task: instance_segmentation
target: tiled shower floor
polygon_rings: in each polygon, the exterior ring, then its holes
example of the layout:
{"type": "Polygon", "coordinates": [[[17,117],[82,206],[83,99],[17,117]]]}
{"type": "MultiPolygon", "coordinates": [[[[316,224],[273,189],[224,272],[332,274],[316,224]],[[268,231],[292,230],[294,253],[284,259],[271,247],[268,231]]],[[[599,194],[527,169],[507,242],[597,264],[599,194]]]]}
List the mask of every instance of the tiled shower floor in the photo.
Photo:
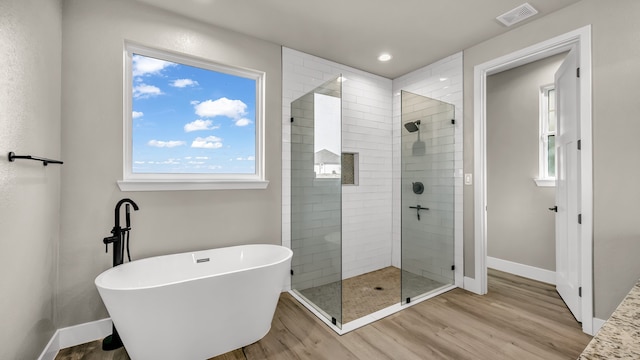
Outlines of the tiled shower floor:
{"type": "MultiPolygon", "coordinates": [[[[340,283],[336,282],[325,285],[299,291],[303,296],[330,315],[336,317],[339,312],[340,300],[342,300],[342,323],[347,323],[377,311],[399,303],[401,299],[401,270],[395,267],[388,267],[347,279],[342,281],[342,299],[340,299],[340,283]]],[[[411,294],[423,294],[442,287],[445,284],[404,271],[403,273],[406,290],[411,294]]]]}

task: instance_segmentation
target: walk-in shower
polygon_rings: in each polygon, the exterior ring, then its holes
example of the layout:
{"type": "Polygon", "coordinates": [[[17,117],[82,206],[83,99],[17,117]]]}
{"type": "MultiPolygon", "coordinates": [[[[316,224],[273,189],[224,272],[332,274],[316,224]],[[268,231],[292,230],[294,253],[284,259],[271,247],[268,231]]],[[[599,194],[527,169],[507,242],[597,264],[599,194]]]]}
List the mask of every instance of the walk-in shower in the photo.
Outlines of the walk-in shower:
{"type": "MultiPolygon", "coordinates": [[[[387,188],[378,189],[389,194],[401,194],[395,201],[396,206],[387,210],[389,224],[394,221],[394,212],[400,215],[400,235],[398,240],[389,232],[388,247],[388,266],[345,278],[343,270],[353,256],[343,257],[344,248],[350,246],[349,233],[343,234],[343,214],[343,202],[342,167],[342,76],[337,76],[291,103],[291,246],[293,251],[291,285],[293,295],[338,331],[353,328],[352,324],[361,324],[363,319],[386,314],[451,288],[454,283],[454,207],[454,128],[451,120],[455,118],[453,105],[405,91],[401,91],[401,113],[399,127],[401,132],[389,131],[388,137],[396,136],[400,144],[399,164],[400,180],[387,188]],[[392,261],[394,251],[400,252],[399,263],[392,261]]],[[[375,161],[360,154],[360,161],[375,161]]],[[[361,177],[361,183],[376,176],[361,177]]],[[[349,152],[356,145],[349,143],[349,152]]]]}

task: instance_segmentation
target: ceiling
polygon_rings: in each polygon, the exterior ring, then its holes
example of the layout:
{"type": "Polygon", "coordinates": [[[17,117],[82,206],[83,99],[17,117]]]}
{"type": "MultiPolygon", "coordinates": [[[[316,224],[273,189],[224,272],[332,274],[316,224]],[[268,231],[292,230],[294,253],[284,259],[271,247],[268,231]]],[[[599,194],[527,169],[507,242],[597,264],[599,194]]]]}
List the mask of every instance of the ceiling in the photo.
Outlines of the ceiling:
{"type": "Polygon", "coordinates": [[[422,67],[574,3],[580,0],[527,0],[540,13],[509,28],[496,21],[496,17],[522,4],[526,0],[137,0],[145,3],[214,25],[252,36],[388,78],[392,79],[422,67]],[[394,57],[386,63],[378,62],[377,57],[385,51],[394,57]]]}

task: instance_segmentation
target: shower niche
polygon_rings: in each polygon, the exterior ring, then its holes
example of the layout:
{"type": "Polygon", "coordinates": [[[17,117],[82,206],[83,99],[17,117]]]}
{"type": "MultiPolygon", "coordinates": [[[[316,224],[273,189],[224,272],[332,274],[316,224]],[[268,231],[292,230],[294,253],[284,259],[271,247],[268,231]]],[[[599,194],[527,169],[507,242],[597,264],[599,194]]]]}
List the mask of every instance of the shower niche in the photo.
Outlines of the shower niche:
{"type": "MultiPolygon", "coordinates": [[[[393,236],[389,234],[389,265],[364,274],[344,278],[343,270],[350,257],[345,258],[343,253],[350,239],[343,236],[343,210],[343,165],[351,167],[348,163],[343,164],[342,147],[342,76],[339,75],[291,103],[291,245],[293,252],[291,278],[291,294],[338,333],[345,333],[373,320],[454,288],[454,207],[454,127],[451,121],[455,116],[453,105],[405,91],[401,91],[401,111],[400,132],[393,131],[388,134],[400,134],[400,181],[387,189],[390,195],[400,193],[399,208],[388,208],[388,221],[392,223],[395,211],[400,211],[400,246],[395,250],[401,253],[400,264],[393,264],[391,248],[395,248],[393,236]],[[394,186],[400,186],[400,192],[392,190],[394,186]]],[[[362,184],[370,178],[360,178],[362,184]]]]}

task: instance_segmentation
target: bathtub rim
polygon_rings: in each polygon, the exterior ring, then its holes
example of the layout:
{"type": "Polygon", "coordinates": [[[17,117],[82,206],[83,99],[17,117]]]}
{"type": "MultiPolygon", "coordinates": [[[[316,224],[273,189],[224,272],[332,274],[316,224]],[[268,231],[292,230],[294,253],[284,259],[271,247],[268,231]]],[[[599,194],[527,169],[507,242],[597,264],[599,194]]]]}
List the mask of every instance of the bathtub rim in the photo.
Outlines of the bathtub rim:
{"type": "Polygon", "coordinates": [[[250,271],[279,265],[291,259],[293,255],[293,251],[285,246],[273,244],[262,243],[258,244],[248,244],[223,247],[213,248],[162,255],[153,256],[128,262],[118,266],[109,268],[100,273],[93,281],[98,290],[119,291],[133,291],[160,288],[213,277],[229,275],[241,272],[250,271]],[[279,248],[287,255],[279,258],[275,261],[255,266],[238,269],[235,270],[184,279],[176,281],[172,281],[159,284],[131,287],[116,287],[112,285],[106,285],[104,279],[109,273],[117,271],[124,271],[123,267],[127,267],[128,264],[150,261],[153,259],[160,259],[165,257],[176,256],[220,249],[244,248],[258,247],[279,248]]]}

